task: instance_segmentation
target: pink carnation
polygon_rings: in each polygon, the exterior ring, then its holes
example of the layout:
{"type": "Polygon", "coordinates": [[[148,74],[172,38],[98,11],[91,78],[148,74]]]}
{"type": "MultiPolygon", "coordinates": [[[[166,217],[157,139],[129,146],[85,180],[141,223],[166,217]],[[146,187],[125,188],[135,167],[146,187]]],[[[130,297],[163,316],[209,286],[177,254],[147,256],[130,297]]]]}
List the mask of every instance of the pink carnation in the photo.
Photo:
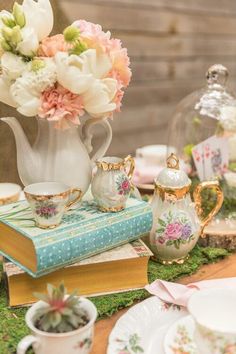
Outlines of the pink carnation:
{"type": "Polygon", "coordinates": [[[76,125],[80,124],[79,116],[82,116],[84,114],[82,98],[78,95],[72,93],[58,84],[45,90],[41,95],[41,106],[39,110],[39,117],[44,118],[50,121],[56,121],[55,127],[61,129],[66,129],[70,127],[70,122],[76,125]]]}
{"type": "Polygon", "coordinates": [[[42,40],[42,42],[39,47],[38,52],[38,56],[47,57],[53,57],[57,54],[56,53],[60,51],[65,52],[69,50],[71,46],[67,43],[65,42],[64,37],[61,33],[57,35],[50,37],[48,37],[42,40]]]}
{"type": "Polygon", "coordinates": [[[110,44],[110,55],[112,63],[112,69],[109,74],[109,76],[117,80],[119,84],[123,86],[123,87],[127,87],[129,85],[132,74],[130,67],[129,69],[130,61],[130,60],[127,53],[127,49],[122,47],[121,41],[117,39],[111,39],[110,44]]]}

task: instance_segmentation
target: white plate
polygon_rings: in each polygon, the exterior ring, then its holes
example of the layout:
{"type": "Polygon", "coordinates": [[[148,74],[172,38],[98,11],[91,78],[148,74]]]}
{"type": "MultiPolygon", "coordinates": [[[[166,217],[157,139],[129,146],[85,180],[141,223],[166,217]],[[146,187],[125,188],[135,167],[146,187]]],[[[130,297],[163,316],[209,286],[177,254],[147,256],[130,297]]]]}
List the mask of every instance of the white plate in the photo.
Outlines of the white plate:
{"type": "Polygon", "coordinates": [[[107,354],[138,354],[142,353],[149,354],[164,354],[164,347],[163,345],[164,337],[170,325],[171,325],[177,320],[187,315],[187,311],[179,306],[167,304],[163,302],[156,297],[151,297],[132,307],[118,320],[109,337],[109,342],[107,352],[107,354]]]}
{"type": "Polygon", "coordinates": [[[174,354],[178,353],[191,354],[198,354],[197,348],[194,339],[194,334],[195,326],[194,321],[190,315],[187,316],[176,321],[169,329],[165,337],[164,342],[164,346],[165,354],[174,354]]]}

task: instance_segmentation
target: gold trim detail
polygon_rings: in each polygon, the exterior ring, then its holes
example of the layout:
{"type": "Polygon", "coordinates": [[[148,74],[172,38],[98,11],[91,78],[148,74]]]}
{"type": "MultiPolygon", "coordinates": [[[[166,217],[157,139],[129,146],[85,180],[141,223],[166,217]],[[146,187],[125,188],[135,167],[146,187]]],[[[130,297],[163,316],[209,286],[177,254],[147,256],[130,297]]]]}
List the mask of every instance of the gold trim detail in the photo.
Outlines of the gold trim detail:
{"type": "Polygon", "coordinates": [[[165,187],[159,184],[155,183],[155,192],[159,195],[162,200],[162,201],[170,199],[176,199],[178,200],[183,198],[190,190],[191,183],[188,185],[180,188],[178,187],[175,188],[165,187]]]}
{"type": "Polygon", "coordinates": [[[119,170],[124,169],[126,168],[128,164],[130,164],[130,168],[128,172],[127,173],[129,179],[131,179],[133,175],[135,167],[135,163],[133,157],[132,159],[131,155],[128,155],[127,157],[119,162],[108,162],[100,160],[96,161],[96,165],[104,171],[119,170]]]}
{"type": "Polygon", "coordinates": [[[16,194],[9,197],[6,197],[0,198],[0,205],[4,205],[9,204],[15,202],[17,202],[19,200],[20,196],[20,192],[16,194]]]}
{"type": "Polygon", "coordinates": [[[196,210],[199,218],[202,219],[201,222],[201,228],[200,235],[203,239],[205,236],[203,233],[205,228],[216,214],[217,214],[221,207],[223,203],[224,197],[223,192],[220,186],[218,181],[207,181],[200,183],[195,189],[193,194],[193,198],[196,206],[196,210]],[[202,207],[202,198],[201,193],[205,188],[209,188],[215,190],[217,199],[216,201],[216,205],[215,206],[203,220],[202,215],[203,212],[202,207]]]}
{"type": "Polygon", "coordinates": [[[157,258],[159,257],[152,256],[151,258],[152,260],[160,263],[164,265],[181,264],[185,264],[183,263],[189,259],[189,255],[186,256],[181,258],[180,258],[172,260],[164,260],[157,258]]]}
{"type": "Polygon", "coordinates": [[[43,201],[50,200],[54,198],[59,198],[63,199],[67,197],[71,192],[69,189],[68,191],[52,195],[35,195],[28,192],[24,192],[27,199],[37,201],[43,201]]]}
{"type": "Polygon", "coordinates": [[[60,224],[60,223],[49,225],[48,226],[40,224],[41,223],[36,222],[36,226],[42,229],[53,229],[59,226],[60,224]]]}
{"type": "Polygon", "coordinates": [[[122,161],[115,163],[111,163],[111,162],[109,163],[105,161],[98,161],[97,160],[96,165],[104,171],[119,170],[120,170],[125,167],[125,162],[123,159],[122,161]]]}
{"type": "Polygon", "coordinates": [[[99,210],[101,210],[103,212],[117,212],[121,211],[125,209],[125,206],[120,206],[108,208],[109,207],[103,207],[99,206],[99,210]]]}
{"type": "Polygon", "coordinates": [[[167,159],[167,167],[173,169],[175,169],[179,170],[179,160],[177,156],[173,153],[171,153],[171,154],[167,159]]]}

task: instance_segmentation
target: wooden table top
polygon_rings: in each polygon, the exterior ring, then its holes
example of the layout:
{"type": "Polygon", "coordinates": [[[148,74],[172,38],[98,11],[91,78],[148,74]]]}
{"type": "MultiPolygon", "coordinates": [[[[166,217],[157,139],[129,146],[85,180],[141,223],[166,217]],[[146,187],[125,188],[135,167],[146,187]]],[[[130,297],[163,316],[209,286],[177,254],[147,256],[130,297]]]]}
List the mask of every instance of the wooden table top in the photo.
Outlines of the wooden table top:
{"type": "MultiPolygon", "coordinates": [[[[202,280],[232,277],[236,277],[236,254],[228,257],[223,260],[213,264],[202,266],[195,275],[185,277],[178,281],[179,283],[186,284],[202,280]]],[[[109,335],[111,331],[119,317],[127,311],[127,309],[124,309],[113,315],[111,318],[102,320],[97,322],[95,328],[95,340],[93,349],[91,354],[106,354],[106,351],[108,340],[109,335]]]]}

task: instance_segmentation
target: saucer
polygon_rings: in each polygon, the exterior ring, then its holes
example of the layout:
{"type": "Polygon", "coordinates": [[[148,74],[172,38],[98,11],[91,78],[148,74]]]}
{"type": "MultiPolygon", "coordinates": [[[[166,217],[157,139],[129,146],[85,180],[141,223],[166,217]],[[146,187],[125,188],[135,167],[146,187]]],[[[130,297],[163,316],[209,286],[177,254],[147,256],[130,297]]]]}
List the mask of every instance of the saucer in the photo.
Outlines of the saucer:
{"type": "Polygon", "coordinates": [[[196,345],[194,341],[194,336],[195,324],[193,318],[189,315],[178,320],[169,328],[167,333],[164,339],[164,348],[165,354],[174,354],[178,353],[191,354],[199,354],[196,345]]]}
{"type": "Polygon", "coordinates": [[[12,183],[0,183],[0,205],[3,205],[11,203],[18,201],[21,195],[21,188],[19,185],[12,183]]]}
{"type": "Polygon", "coordinates": [[[107,352],[107,354],[139,354],[143,353],[148,354],[164,354],[163,341],[169,327],[175,321],[181,318],[186,317],[187,313],[186,309],[176,305],[166,303],[154,296],[143,301],[132,307],[124,314],[118,320],[109,337],[109,342],[107,352]]]}

